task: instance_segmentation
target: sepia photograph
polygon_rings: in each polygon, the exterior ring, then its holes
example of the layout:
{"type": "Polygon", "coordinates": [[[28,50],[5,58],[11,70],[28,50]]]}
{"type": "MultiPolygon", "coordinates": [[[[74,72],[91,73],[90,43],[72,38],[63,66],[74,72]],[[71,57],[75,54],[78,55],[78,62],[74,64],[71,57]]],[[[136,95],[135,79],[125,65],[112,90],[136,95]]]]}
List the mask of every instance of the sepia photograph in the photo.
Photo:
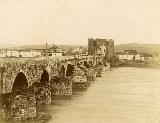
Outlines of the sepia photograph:
{"type": "Polygon", "coordinates": [[[0,0],[0,123],[160,123],[160,13],[160,0],[0,0]]]}

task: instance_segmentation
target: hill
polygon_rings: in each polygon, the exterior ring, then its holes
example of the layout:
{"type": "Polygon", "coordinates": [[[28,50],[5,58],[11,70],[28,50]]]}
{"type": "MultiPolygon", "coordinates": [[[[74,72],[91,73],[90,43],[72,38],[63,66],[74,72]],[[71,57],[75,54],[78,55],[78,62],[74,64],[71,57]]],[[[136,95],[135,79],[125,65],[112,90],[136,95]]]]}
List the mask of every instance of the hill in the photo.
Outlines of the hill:
{"type": "Polygon", "coordinates": [[[115,45],[115,52],[123,52],[125,50],[136,50],[140,53],[144,53],[143,52],[154,54],[152,53],[160,53],[160,44],[142,44],[132,43],[130,44],[125,44],[115,45]]]}
{"type": "MultiPolygon", "coordinates": [[[[18,49],[45,49],[46,47],[46,45],[24,45],[22,46],[13,46],[3,47],[5,46],[1,47],[0,48],[3,49],[13,49],[11,50],[15,49],[17,50],[18,49]]],[[[87,48],[87,46],[79,45],[55,45],[57,46],[63,50],[66,50],[67,52],[67,50],[72,48],[73,49],[80,47],[87,48]]],[[[48,45],[47,48],[53,47],[52,46],[52,45],[48,45]]]]}
{"type": "MultiPolygon", "coordinates": [[[[141,44],[135,43],[131,43],[129,44],[123,44],[115,45],[115,52],[123,52],[125,50],[136,50],[141,53],[144,52],[153,54],[154,53],[160,53],[160,44],[141,44]]],[[[3,48],[10,49],[45,49],[45,45],[25,45],[21,46],[6,46],[0,47],[2,50],[2,48],[5,49],[3,48]]],[[[72,49],[74,49],[79,47],[86,48],[87,50],[88,46],[86,45],[56,45],[63,50],[69,51],[67,50],[72,49]]],[[[48,49],[49,48],[53,45],[48,45],[48,49]]]]}

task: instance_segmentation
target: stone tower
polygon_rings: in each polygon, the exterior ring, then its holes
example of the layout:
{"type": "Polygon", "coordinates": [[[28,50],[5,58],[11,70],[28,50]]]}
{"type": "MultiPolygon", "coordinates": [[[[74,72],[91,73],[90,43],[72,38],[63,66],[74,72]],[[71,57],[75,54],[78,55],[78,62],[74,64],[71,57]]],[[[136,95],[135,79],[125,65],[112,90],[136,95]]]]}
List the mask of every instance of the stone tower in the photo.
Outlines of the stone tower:
{"type": "Polygon", "coordinates": [[[98,38],[94,39],[92,38],[88,38],[88,55],[102,55],[109,60],[114,56],[114,39],[106,39],[98,38]]]}

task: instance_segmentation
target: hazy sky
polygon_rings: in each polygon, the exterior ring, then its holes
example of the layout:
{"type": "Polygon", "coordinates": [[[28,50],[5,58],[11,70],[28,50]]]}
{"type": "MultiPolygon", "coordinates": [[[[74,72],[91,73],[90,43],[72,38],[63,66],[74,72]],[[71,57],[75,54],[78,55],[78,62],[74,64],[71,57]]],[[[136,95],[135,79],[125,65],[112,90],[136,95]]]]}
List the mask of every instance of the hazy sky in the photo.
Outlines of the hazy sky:
{"type": "Polygon", "coordinates": [[[160,43],[160,0],[0,0],[0,44],[17,44],[21,45],[26,44],[43,44],[47,42],[50,44],[54,43],[59,44],[87,44],[88,37],[107,38],[114,38],[116,43],[129,43],[133,42],[140,43],[160,43]]]}

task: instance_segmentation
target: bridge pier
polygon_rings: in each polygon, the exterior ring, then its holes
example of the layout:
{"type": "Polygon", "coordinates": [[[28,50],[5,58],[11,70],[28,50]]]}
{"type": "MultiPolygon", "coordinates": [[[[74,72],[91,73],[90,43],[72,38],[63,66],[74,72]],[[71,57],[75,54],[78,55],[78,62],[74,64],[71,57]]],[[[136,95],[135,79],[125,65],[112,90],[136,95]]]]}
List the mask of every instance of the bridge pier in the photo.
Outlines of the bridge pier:
{"type": "Polygon", "coordinates": [[[78,66],[85,74],[87,78],[87,83],[90,84],[93,82],[92,78],[92,74],[90,70],[88,68],[91,66],[88,64],[87,63],[85,60],[84,62],[79,64],[78,66]],[[85,65],[85,66],[84,67],[84,65],[85,65]]]}
{"type": "Polygon", "coordinates": [[[89,56],[87,57],[83,57],[58,60],[44,61],[46,60],[32,61],[18,61],[15,63],[12,61],[5,61],[3,67],[0,67],[0,82],[1,92],[3,103],[4,112],[9,119],[19,120],[23,120],[32,118],[36,117],[36,105],[45,104],[49,104],[52,102],[52,98],[57,97],[55,96],[70,97],[73,91],[87,89],[95,80],[97,76],[101,76],[107,66],[110,66],[106,63],[102,63],[102,58],[98,56],[89,56]],[[24,87],[26,91],[22,92],[24,87]]]}
{"type": "Polygon", "coordinates": [[[2,95],[3,103],[4,112],[4,116],[6,119],[19,120],[24,120],[34,118],[36,117],[36,99],[34,94],[29,91],[31,90],[27,90],[27,91],[19,93],[13,92],[5,94],[2,95]]]}
{"type": "Polygon", "coordinates": [[[87,80],[87,76],[85,74],[79,67],[75,66],[73,72],[72,78],[73,86],[73,90],[86,89],[87,89],[89,85],[88,86],[87,80]]]}
{"type": "Polygon", "coordinates": [[[53,98],[59,96],[63,97],[67,96],[67,97],[72,95],[72,82],[70,78],[66,77],[56,77],[56,76],[52,78],[51,79],[50,81],[51,91],[53,98]]]}
{"type": "Polygon", "coordinates": [[[45,83],[39,82],[35,83],[31,86],[31,87],[36,99],[36,105],[45,104],[50,104],[51,102],[51,89],[49,85],[45,83]]]}
{"type": "Polygon", "coordinates": [[[52,97],[56,97],[60,96],[61,97],[65,97],[65,96],[67,97],[72,95],[72,82],[70,77],[71,75],[71,73],[70,73],[73,69],[71,64],[67,63],[67,61],[65,60],[63,60],[59,62],[55,67],[57,67],[52,71],[55,71],[56,75],[55,73],[51,78],[50,82],[52,97]]]}

